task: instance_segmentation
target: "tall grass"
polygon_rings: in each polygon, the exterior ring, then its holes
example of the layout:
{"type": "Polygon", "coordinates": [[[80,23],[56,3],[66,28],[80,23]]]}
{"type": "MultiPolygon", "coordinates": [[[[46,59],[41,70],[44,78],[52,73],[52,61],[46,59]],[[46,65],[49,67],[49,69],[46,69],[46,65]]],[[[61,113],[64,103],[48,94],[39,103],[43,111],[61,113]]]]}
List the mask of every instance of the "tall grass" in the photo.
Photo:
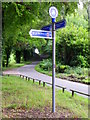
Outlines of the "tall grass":
{"type": "MultiPolygon", "coordinates": [[[[33,108],[37,108],[41,110],[42,107],[49,106],[51,109],[52,101],[52,91],[51,87],[45,86],[47,87],[39,86],[37,82],[33,84],[32,80],[28,81],[25,80],[21,78],[13,76],[7,77],[9,76],[3,76],[2,83],[2,105],[3,109],[6,108],[14,108],[12,109],[23,108],[28,109],[33,108]]],[[[73,97],[72,98],[71,93],[65,91],[65,93],[62,93],[62,91],[57,89],[56,90],[56,98],[55,96],[56,102],[56,107],[57,105],[60,109],[61,110],[63,109],[64,111],[67,110],[75,114],[71,117],[75,117],[88,118],[88,99],[86,98],[81,97],[76,95],[73,97]]]]}

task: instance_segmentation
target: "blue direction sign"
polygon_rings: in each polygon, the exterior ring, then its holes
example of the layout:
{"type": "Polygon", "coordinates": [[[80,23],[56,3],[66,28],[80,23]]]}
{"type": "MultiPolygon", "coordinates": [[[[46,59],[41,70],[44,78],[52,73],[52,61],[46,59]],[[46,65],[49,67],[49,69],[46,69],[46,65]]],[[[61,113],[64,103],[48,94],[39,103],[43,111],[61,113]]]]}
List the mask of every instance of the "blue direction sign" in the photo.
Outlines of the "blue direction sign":
{"type": "Polygon", "coordinates": [[[52,32],[50,31],[39,30],[31,29],[29,32],[29,33],[31,37],[42,38],[52,39],[52,32]]]}
{"type": "MultiPolygon", "coordinates": [[[[56,30],[62,28],[66,26],[66,20],[61,20],[63,21],[59,21],[55,23],[55,28],[56,30]]],[[[42,30],[51,31],[52,29],[52,24],[45,26],[40,30],[42,30]]]]}
{"type": "Polygon", "coordinates": [[[41,30],[51,31],[52,29],[52,25],[50,24],[51,25],[44,26],[41,30]]]}
{"type": "Polygon", "coordinates": [[[63,20],[55,23],[55,28],[56,30],[62,28],[66,26],[66,20],[63,20]]]}

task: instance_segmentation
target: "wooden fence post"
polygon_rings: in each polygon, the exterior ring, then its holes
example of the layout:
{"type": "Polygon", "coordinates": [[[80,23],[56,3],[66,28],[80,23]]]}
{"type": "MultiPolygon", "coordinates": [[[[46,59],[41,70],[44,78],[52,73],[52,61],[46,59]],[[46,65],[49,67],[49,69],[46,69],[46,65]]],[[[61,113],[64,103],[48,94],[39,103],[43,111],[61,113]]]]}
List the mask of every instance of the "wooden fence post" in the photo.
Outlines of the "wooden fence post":
{"type": "Polygon", "coordinates": [[[64,88],[62,88],[63,92],[64,94],[64,88]]]}
{"type": "Polygon", "coordinates": [[[33,84],[35,82],[34,78],[33,80],[33,84]]]}
{"type": "Polygon", "coordinates": [[[41,84],[41,80],[39,80],[39,86],[41,84]]]}
{"type": "Polygon", "coordinates": [[[72,91],[72,98],[74,95],[74,91],[72,91]]]}
{"type": "Polygon", "coordinates": [[[43,87],[45,87],[45,82],[43,82],[43,87]]]}

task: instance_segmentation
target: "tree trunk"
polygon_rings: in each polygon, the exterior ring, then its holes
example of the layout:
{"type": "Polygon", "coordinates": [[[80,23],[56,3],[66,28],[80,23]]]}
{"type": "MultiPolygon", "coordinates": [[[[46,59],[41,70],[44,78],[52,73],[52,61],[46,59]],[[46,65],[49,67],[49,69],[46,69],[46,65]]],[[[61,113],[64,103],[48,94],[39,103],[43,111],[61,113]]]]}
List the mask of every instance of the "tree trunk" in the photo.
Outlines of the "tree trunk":
{"type": "Polygon", "coordinates": [[[9,56],[10,56],[8,52],[7,54],[6,65],[7,68],[8,66],[9,60],[9,56]]]}
{"type": "Polygon", "coordinates": [[[23,55],[24,61],[27,61],[27,54],[25,49],[23,52],[23,55]]]}
{"type": "Polygon", "coordinates": [[[11,50],[10,46],[9,48],[8,46],[5,50],[6,58],[6,67],[8,67],[9,61],[11,50]]]}
{"type": "Polygon", "coordinates": [[[21,51],[16,50],[16,63],[20,63],[21,57],[21,51]]]}

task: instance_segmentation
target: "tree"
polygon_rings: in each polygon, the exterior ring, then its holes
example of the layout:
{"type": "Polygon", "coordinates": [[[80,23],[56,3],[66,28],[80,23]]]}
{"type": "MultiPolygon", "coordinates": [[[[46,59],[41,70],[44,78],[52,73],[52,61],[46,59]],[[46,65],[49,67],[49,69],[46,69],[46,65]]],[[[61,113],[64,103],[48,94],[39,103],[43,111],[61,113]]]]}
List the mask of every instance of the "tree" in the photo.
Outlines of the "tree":
{"type": "MultiPolygon", "coordinates": [[[[16,54],[17,61],[20,62],[20,56],[17,58],[18,55],[21,55],[17,52],[27,51],[27,49],[25,46],[27,46],[27,43],[30,48],[28,48],[28,50],[31,50],[32,52],[33,47],[38,47],[41,51],[42,46],[45,45],[45,41],[45,40],[40,39],[42,40],[35,39],[35,40],[31,38],[30,37],[28,33],[31,28],[40,29],[42,28],[42,26],[49,24],[51,18],[50,17],[48,12],[49,8],[49,7],[53,5],[57,7],[58,11],[60,11],[62,10],[62,6],[63,6],[65,13],[65,15],[72,13],[76,9],[77,5],[77,3],[72,4],[74,3],[62,2],[63,3],[53,2],[40,3],[38,2],[36,3],[32,2],[28,3],[28,2],[16,2],[12,3],[3,3],[3,37],[3,50],[6,52],[4,52],[7,57],[6,56],[7,62],[7,67],[8,65],[8,60],[10,56],[12,49],[14,49],[16,54]],[[42,41],[44,41],[41,45],[40,42],[42,41]],[[24,47],[23,45],[24,44],[24,47]]],[[[59,12],[59,16],[61,16],[56,19],[59,20],[62,18],[62,14],[59,12]]]]}
{"type": "MultiPolygon", "coordinates": [[[[87,62],[88,52],[89,52],[88,49],[89,45],[88,47],[88,33],[87,29],[86,29],[81,26],[82,27],[76,27],[72,22],[72,24],[68,26],[68,24],[65,29],[60,30],[60,33],[58,30],[57,37],[58,35],[57,42],[57,61],[62,61],[64,65],[65,64],[73,66],[79,65],[79,61],[78,61],[81,55],[82,56],[83,56],[87,62]]],[[[89,65],[86,62],[85,66],[89,65]]],[[[82,65],[83,63],[85,61],[82,61],[82,65]]]]}

